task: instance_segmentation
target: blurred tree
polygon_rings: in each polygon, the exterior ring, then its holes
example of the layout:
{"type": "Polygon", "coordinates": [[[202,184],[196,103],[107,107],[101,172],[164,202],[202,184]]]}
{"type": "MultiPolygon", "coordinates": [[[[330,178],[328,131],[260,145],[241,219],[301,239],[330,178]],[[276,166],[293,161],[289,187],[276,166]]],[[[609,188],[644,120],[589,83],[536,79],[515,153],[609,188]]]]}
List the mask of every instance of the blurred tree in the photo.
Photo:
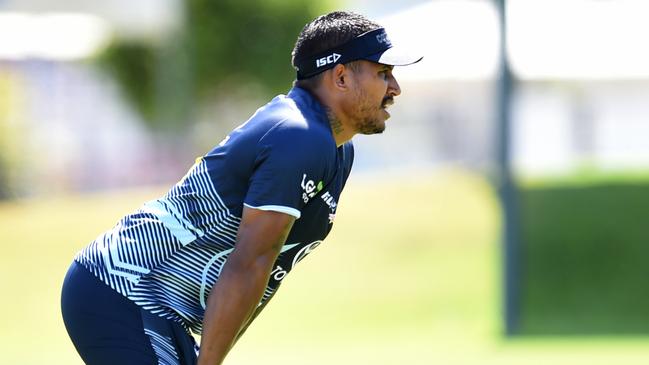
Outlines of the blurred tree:
{"type": "Polygon", "coordinates": [[[134,104],[146,120],[151,120],[154,115],[154,101],[153,86],[155,74],[154,66],[155,68],[156,51],[153,46],[148,45],[132,41],[115,41],[103,54],[100,59],[100,64],[109,71],[122,87],[126,97],[134,104]]]}
{"type": "Polygon", "coordinates": [[[126,96],[135,106],[152,128],[161,130],[176,129],[180,120],[184,124],[192,119],[190,112],[194,103],[213,97],[220,92],[228,92],[253,84],[267,97],[287,90],[294,77],[294,71],[290,64],[290,54],[297,35],[305,23],[330,7],[332,0],[221,0],[217,1],[199,0],[188,0],[185,4],[185,24],[182,30],[158,45],[150,43],[116,40],[103,54],[100,61],[114,76],[123,89],[126,96]]]}
{"type": "Polygon", "coordinates": [[[16,195],[19,185],[19,170],[21,169],[24,159],[21,154],[22,145],[21,141],[23,141],[22,135],[23,129],[20,117],[16,112],[18,105],[23,98],[21,97],[23,92],[20,81],[7,72],[0,71],[0,200],[10,199],[16,195]]]}

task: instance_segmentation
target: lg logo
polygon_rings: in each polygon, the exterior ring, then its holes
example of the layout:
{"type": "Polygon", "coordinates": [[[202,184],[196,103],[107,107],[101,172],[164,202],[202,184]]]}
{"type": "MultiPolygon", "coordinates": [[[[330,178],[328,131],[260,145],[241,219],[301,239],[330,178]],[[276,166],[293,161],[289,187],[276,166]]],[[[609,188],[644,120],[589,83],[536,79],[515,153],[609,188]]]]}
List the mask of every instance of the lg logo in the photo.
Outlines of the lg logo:
{"type": "Polygon", "coordinates": [[[319,67],[326,66],[324,65],[335,63],[341,56],[342,55],[336,53],[332,53],[331,55],[324,57],[321,58],[316,60],[316,66],[319,67]]]}
{"type": "Polygon", "coordinates": [[[304,203],[308,203],[309,199],[316,195],[318,192],[322,190],[323,186],[323,182],[319,181],[317,186],[313,180],[307,180],[307,175],[303,173],[303,179],[301,183],[301,186],[303,190],[303,194],[302,196],[304,203]]]}

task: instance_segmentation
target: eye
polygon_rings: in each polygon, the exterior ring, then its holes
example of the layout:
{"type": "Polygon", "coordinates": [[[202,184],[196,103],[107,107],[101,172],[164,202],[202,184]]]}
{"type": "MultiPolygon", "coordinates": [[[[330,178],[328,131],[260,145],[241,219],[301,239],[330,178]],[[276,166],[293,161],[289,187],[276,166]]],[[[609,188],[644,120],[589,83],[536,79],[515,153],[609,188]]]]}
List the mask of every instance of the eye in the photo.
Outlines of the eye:
{"type": "Polygon", "coordinates": [[[384,79],[385,81],[388,77],[388,72],[390,71],[386,70],[383,70],[379,72],[380,77],[384,79]]]}

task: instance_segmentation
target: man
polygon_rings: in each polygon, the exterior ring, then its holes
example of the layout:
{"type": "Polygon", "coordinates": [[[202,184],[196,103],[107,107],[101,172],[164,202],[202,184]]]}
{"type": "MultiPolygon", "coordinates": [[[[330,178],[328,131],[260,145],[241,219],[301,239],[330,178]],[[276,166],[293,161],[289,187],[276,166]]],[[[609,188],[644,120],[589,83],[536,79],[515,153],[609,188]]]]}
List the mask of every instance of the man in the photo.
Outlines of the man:
{"type": "Polygon", "coordinates": [[[63,284],[62,311],[67,330],[77,350],[87,364],[220,364],[237,339],[272,297],[287,273],[326,237],[334,221],[339,197],[352,166],[353,150],[351,139],[355,134],[382,133],[389,115],[386,109],[401,91],[392,73],[393,66],[411,64],[422,58],[403,56],[391,44],[383,28],[360,15],[346,12],[335,12],[318,17],[304,27],[296,42],[292,62],[297,71],[297,80],[287,96],[280,95],[261,108],[245,123],[233,131],[215,148],[197,161],[187,174],[162,198],[145,203],[141,208],[126,216],[112,229],[101,235],[76,256],[63,284]],[[189,330],[202,335],[199,355],[197,349],[189,330]]]}

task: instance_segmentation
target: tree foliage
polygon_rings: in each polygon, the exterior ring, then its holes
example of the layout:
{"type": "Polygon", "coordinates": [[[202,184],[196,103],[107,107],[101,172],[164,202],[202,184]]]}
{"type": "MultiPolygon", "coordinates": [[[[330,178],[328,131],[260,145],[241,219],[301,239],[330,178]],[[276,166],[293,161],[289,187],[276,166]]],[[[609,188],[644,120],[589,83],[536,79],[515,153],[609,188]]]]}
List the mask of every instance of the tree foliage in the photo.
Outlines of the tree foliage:
{"type": "Polygon", "coordinates": [[[287,90],[296,73],[290,65],[290,54],[297,35],[304,25],[327,7],[327,0],[243,0],[187,0],[185,4],[185,23],[182,31],[160,44],[116,40],[101,57],[101,62],[114,76],[123,89],[124,93],[153,127],[164,127],[164,113],[183,113],[189,109],[181,104],[193,104],[213,95],[219,91],[226,90],[253,83],[267,97],[287,90]],[[175,103],[182,106],[174,110],[169,110],[169,105],[175,103]]]}
{"type": "Polygon", "coordinates": [[[102,65],[108,70],[122,87],[124,93],[127,99],[133,103],[146,120],[152,119],[154,115],[154,87],[156,51],[152,46],[137,42],[129,41],[123,42],[115,42],[105,51],[100,60],[102,65]]]}

